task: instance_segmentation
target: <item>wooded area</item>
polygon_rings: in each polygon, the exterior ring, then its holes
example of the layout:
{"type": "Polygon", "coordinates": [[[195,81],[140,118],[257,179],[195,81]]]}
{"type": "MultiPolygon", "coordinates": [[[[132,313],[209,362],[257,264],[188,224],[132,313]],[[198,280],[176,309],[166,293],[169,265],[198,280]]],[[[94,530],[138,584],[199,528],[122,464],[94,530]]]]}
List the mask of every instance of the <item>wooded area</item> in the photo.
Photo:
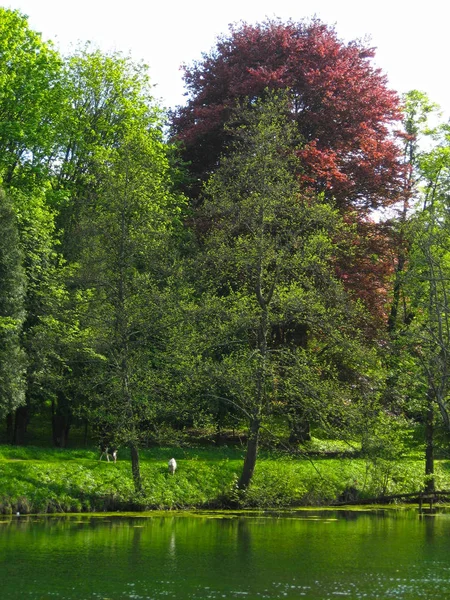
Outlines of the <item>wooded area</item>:
{"type": "Polygon", "coordinates": [[[45,423],[54,446],[67,447],[72,427],[85,427],[89,436],[104,445],[129,447],[135,491],[141,491],[139,450],[189,430],[246,433],[247,450],[238,488],[250,486],[260,443],[307,452],[311,436],[339,440],[369,455],[400,459],[411,431],[425,448],[425,481],[428,492],[434,490],[433,465],[435,448],[446,451],[450,429],[450,305],[447,288],[450,277],[450,131],[448,123],[438,123],[438,109],[423,92],[412,91],[402,98],[388,88],[385,75],[373,65],[374,50],[360,42],[343,43],[334,29],[317,20],[234,25],[200,61],[185,67],[186,104],[168,113],[154,101],[146,67],[119,53],[105,54],[87,44],[65,57],[28,27],[26,16],[0,7],[0,411],[6,443],[20,445],[27,441],[27,428],[34,422],[45,423]]]}

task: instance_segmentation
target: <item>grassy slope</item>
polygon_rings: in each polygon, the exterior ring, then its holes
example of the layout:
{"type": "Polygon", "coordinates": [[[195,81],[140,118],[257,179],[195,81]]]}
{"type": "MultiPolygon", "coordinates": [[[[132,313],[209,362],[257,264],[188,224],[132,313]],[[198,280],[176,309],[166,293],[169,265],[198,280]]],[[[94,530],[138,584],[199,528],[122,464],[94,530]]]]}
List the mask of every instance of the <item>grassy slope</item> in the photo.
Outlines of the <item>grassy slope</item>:
{"type": "MultiPolygon", "coordinates": [[[[233,449],[188,449],[160,448],[141,452],[141,466],[144,492],[139,498],[134,494],[130,464],[125,451],[121,452],[117,464],[98,461],[98,453],[88,450],[62,450],[27,447],[0,446],[0,512],[68,512],[141,509],[170,509],[177,508],[223,506],[235,499],[241,507],[275,507],[326,504],[339,499],[346,489],[356,488],[360,498],[369,498],[385,493],[393,494],[415,492],[423,486],[423,461],[416,459],[406,459],[399,462],[369,461],[362,459],[317,459],[313,461],[263,454],[258,461],[251,489],[238,497],[235,484],[242,465],[242,451],[233,449]],[[168,475],[167,460],[173,456],[178,460],[178,470],[174,476],[168,475]]],[[[441,460],[437,465],[439,488],[450,489],[450,462],[441,460]]]]}

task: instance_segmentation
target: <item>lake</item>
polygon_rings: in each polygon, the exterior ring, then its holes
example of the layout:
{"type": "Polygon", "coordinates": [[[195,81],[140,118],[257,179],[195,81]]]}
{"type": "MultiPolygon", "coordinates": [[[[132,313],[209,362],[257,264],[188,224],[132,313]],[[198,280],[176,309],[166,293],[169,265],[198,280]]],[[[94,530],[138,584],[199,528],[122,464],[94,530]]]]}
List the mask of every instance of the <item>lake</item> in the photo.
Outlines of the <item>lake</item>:
{"type": "Polygon", "coordinates": [[[311,599],[346,598],[385,599],[450,598],[450,513],[441,513],[420,516],[417,511],[396,509],[375,511],[297,511],[278,513],[148,513],[138,516],[98,515],[58,517],[0,517],[0,600],[142,600],[167,598],[186,599],[255,599],[302,598],[311,599]]]}

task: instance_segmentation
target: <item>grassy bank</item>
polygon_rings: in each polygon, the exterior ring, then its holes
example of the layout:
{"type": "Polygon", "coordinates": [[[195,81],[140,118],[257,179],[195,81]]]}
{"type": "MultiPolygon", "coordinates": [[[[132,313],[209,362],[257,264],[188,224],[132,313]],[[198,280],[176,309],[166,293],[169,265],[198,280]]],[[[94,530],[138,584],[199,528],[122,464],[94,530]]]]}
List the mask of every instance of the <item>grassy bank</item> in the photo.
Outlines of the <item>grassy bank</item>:
{"type": "MultiPolygon", "coordinates": [[[[369,460],[358,458],[316,458],[312,460],[263,453],[258,461],[252,485],[246,493],[237,493],[235,485],[242,466],[242,450],[223,448],[194,449],[160,448],[141,452],[143,492],[138,498],[134,492],[130,465],[126,452],[122,451],[117,463],[99,462],[97,452],[92,450],[62,450],[27,447],[0,446],[0,513],[34,513],[193,508],[239,506],[243,508],[258,507],[262,508],[332,504],[341,500],[374,498],[383,494],[414,493],[423,488],[423,462],[418,458],[405,459],[401,461],[369,460]],[[177,458],[178,470],[174,476],[169,475],[166,462],[173,456],[177,458]]],[[[437,461],[437,483],[440,489],[450,489],[450,461],[437,461]]]]}

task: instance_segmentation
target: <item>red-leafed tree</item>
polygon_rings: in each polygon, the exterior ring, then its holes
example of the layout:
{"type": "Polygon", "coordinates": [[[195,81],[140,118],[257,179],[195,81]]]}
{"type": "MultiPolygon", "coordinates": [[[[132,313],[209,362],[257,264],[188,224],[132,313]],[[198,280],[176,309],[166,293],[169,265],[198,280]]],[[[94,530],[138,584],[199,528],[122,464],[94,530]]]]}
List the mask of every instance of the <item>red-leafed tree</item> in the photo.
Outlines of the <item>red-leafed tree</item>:
{"type": "MultiPolygon", "coordinates": [[[[267,89],[288,89],[292,95],[292,117],[298,125],[303,171],[300,177],[304,183],[333,197],[342,210],[352,206],[364,211],[386,205],[396,198],[401,169],[398,147],[392,135],[393,126],[400,117],[399,100],[395,92],[388,89],[386,78],[371,62],[375,50],[359,42],[345,43],[339,39],[334,29],[317,20],[297,23],[269,20],[257,25],[242,24],[231,26],[229,35],[218,39],[216,47],[193,65],[184,67],[188,101],[173,114],[173,134],[184,146],[184,156],[196,181],[201,182],[215,169],[219,156],[227,146],[227,132],[224,127],[237,100],[248,99],[250,103],[267,89]]],[[[193,185],[193,196],[199,188],[193,185]]]]}
{"type": "Polygon", "coordinates": [[[193,179],[189,192],[195,205],[202,183],[217,167],[220,155],[226,151],[231,136],[230,125],[237,103],[252,103],[271,89],[287,89],[292,97],[291,115],[297,126],[301,170],[299,177],[301,185],[323,193],[334,202],[345,215],[347,221],[355,224],[355,238],[340,241],[347,244],[346,259],[338,259],[337,272],[347,287],[363,300],[375,318],[375,327],[386,321],[387,283],[392,272],[393,262],[386,232],[370,219],[371,211],[394,203],[401,193],[403,178],[402,152],[393,132],[401,116],[400,102],[396,93],[388,88],[386,76],[373,65],[374,49],[358,41],[343,43],[334,29],[317,20],[297,23],[268,20],[260,24],[251,25],[244,23],[230,27],[229,34],[218,39],[216,47],[199,61],[184,68],[188,100],[172,116],[173,136],[182,142],[183,151],[193,179]]]}

